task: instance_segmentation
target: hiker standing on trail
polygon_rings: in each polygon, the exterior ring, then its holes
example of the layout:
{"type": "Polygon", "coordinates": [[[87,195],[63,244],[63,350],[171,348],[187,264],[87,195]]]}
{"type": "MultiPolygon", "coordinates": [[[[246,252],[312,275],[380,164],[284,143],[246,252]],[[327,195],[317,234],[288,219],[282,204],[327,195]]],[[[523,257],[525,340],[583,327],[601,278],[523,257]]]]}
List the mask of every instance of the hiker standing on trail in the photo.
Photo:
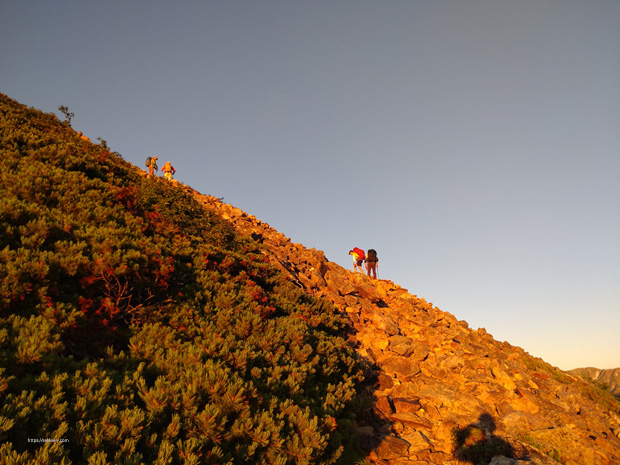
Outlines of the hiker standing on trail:
{"type": "Polygon", "coordinates": [[[359,248],[355,247],[354,249],[349,251],[349,255],[352,255],[353,259],[353,271],[356,271],[358,267],[360,272],[363,273],[362,265],[364,261],[365,257],[365,254],[363,250],[359,248]]]}
{"type": "Polygon", "coordinates": [[[369,249],[366,255],[366,265],[367,273],[370,278],[372,270],[374,280],[377,276],[378,260],[376,251],[373,249],[369,249]]]}
{"type": "Polygon", "coordinates": [[[172,179],[173,174],[177,173],[176,172],[175,168],[173,167],[169,161],[165,163],[166,164],[162,167],[162,171],[164,171],[164,177],[169,181],[173,180],[172,179]]]}
{"type": "Polygon", "coordinates": [[[155,157],[148,157],[146,161],[146,166],[148,167],[149,171],[149,177],[152,177],[157,175],[153,173],[155,172],[156,173],[158,169],[157,162],[158,156],[153,156],[155,157]]]}

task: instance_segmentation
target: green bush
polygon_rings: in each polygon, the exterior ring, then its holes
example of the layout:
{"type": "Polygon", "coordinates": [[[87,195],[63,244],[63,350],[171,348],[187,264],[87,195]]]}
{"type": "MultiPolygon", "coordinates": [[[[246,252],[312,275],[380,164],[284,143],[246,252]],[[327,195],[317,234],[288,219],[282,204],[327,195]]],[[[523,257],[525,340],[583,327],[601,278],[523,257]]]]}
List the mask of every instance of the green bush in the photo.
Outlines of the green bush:
{"type": "Polygon", "coordinates": [[[57,118],[23,106],[0,94],[1,120],[0,131],[0,376],[0,458],[7,463],[109,463],[292,464],[337,463],[341,457],[350,456],[352,407],[362,379],[360,367],[341,335],[345,324],[331,305],[303,294],[265,261],[255,242],[238,235],[227,222],[201,208],[183,188],[141,176],[139,171],[103,146],[90,144],[57,118]]]}

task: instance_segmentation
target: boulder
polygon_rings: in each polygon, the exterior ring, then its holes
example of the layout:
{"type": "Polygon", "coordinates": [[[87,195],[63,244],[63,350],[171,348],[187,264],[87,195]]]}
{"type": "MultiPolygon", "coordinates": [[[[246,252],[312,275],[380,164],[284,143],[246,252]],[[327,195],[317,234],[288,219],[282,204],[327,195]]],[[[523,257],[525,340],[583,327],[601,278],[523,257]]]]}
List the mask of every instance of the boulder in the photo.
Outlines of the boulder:
{"type": "Polygon", "coordinates": [[[403,435],[402,439],[406,440],[410,445],[410,451],[414,453],[418,452],[425,450],[429,450],[431,447],[431,442],[428,437],[419,431],[415,431],[411,433],[403,435]]]}
{"type": "Polygon", "coordinates": [[[357,273],[353,275],[352,282],[355,286],[360,296],[368,300],[373,303],[377,303],[382,302],[382,297],[374,285],[372,280],[366,276],[357,273]]]}
{"type": "Polygon", "coordinates": [[[387,397],[388,396],[381,396],[376,399],[375,404],[375,410],[377,411],[386,418],[392,415],[394,412],[392,405],[387,397]]]}
{"type": "Polygon", "coordinates": [[[384,390],[392,388],[394,386],[394,382],[393,379],[382,372],[383,373],[379,373],[377,380],[378,385],[380,390],[384,390]]]}
{"type": "Polygon", "coordinates": [[[406,440],[392,436],[387,436],[374,450],[376,456],[384,460],[392,460],[407,456],[410,445],[406,440]]]}
{"type": "Polygon", "coordinates": [[[329,269],[327,264],[327,260],[323,251],[317,250],[313,248],[307,251],[306,257],[306,262],[310,265],[311,269],[317,273],[323,278],[329,269]]]}
{"type": "Polygon", "coordinates": [[[394,374],[398,378],[402,380],[407,380],[420,373],[420,367],[408,358],[396,355],[390,355],[381,359],[380,363],[387,374],[394,374]]]}
{"type": "Polygon", "coordinates": [[[520,461],[516,459],[504,457],[505,456],[494,456],[489,464],[490,465],[525,465],[525,462],[520,461]]]}
{"type": "Polygon", "coordinates": [[[365,312],[369,319],[372,324],[375,328],[377,330],[383,331],[389,335],[396,335],[399,333],[399,329],[398,325],[395,320],[391,317],[387,315],[377,312],[365,312]]]}
{"type": "Polygon", "coordinates": [[[342,296],[355,293],[356,289],[350,282],[346,277],[344,273],[338,273],[330,270],[325,273],[325,280],[329,289],[333,291],[337,292],[342,296]]]}
{"type": "Polygon", "coordinates": [[[451,355],[440,361],[440,367],[447,370],[457,370],[464,366],[465,363],[462,357],[455,355],[451,355]]]}
{"type": "Polygon", "coordinates": [[[394,406],[395,413],[400,413],[405,412],[414,413],[420,410],[421,406],[419,398],[409,398],[397,397],[392,399],[392,402],[394,406]]]}
{"type": "Polygon", "coordinates": [[[391,421],[397,421],[403,424],[407,429],[414,430],[418,430],[423,429],[428,430],[432,430],[433,423],[428,420],[422,416],[415,414],[407,412],[398,413],[398,412],[391,415],[390,418],[391,421]]]}
{"type": "Polygon", "coordinates": [[[408,357],[413,353],[415,349],[415,345],[411,339],[404,336],[394,335],[389,338],[390,343],[389,347],[390,351],[394,352],[399,355],[406,357],[408,357]]]}
{"type": "Polygon", "coordinates": [[[422,344],[419,343],[415,346],[413,354],[411,355],[411,359],[416,362],[420,362],[425,361],[429,354],[429,349],[427,345],[422,343],[422,344]]]}

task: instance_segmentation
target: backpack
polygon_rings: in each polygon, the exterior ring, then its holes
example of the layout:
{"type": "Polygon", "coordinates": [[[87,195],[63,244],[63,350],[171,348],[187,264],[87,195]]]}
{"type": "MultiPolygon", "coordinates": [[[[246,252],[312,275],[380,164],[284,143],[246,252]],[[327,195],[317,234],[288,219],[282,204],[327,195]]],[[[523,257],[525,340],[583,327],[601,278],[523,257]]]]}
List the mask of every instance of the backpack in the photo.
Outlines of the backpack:
{"type": "Polygon", "coordinates": [[[148,156],[150,157],[147,157],[146,162],[146,167],[150,167],[151,165],[151,163],[152,157],[148,156]]]}
{"type": "Polygon", "coordinates": [[[359,259],[364,260],[365,258],[365,254],[363,250],[359,248],[355,247],[353,250],[353,252],[357,254],[359,258],[359,259]]]}
{"type": "Polygon", "coordinates": [[[372,262],[377,262],[378,260],[376,251],[373,249],[369,249],[367,255],[367,261],[372,262]]]}

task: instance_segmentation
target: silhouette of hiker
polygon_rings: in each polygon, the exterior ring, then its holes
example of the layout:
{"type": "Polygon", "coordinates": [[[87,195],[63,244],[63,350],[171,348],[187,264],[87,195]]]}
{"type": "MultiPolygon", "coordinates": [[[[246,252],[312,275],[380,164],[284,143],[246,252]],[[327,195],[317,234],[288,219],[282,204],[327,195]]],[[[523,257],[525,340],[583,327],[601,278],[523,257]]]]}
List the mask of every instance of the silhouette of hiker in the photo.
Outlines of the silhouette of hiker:
{"type": "Polygon", "coordinates": [[[365,259],[365,254],[363,250],[359,248],[355,247],[354,249],[349,251],[349,255],[352,255],[353,259],[353,271],[356,271],[359,267],[359,272],[363,273],[362,265],[365,259]]]}
{"type": "Polygon", "coordinates": [[[480,463],[489,463],[496,456],[503,456],[509,458],[514,458],[514,452],[512,446],[506,441],[499,437],[494,435],[496,428],[496,424],[491,415],[487,413],[482,413],[477,422],[469,425],[463,428],[455,428],[453,431],[453,440],[456,448],[455,453],[455,457],[459,460],[466,461],[476,465],[480,463]]]}

